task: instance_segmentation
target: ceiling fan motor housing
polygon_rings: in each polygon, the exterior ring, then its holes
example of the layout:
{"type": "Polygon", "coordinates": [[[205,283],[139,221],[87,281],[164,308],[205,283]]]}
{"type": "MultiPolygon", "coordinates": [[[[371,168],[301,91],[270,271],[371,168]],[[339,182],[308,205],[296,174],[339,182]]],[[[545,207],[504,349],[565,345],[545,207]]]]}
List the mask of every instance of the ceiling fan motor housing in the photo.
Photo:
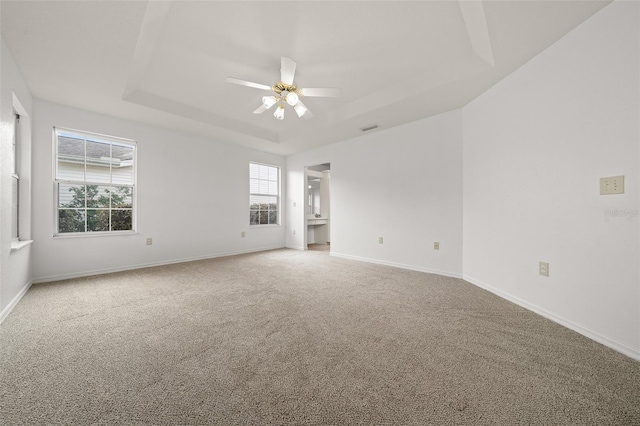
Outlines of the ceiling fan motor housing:
{"type": "Polygon", "coordinates": [[[281,82],[277,82],[272,88],[273,91],[279,94],[280,94],[285,91],[291,93],[296,93],[297,95],[301,95],[301,91],[295,85],[291,85],[281,82]]]}

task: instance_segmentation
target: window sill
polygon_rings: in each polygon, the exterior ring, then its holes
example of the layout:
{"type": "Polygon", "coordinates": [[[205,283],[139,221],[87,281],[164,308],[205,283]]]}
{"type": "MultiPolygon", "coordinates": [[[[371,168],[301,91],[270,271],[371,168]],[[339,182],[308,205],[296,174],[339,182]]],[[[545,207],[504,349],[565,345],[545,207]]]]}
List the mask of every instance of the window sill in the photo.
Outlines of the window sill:
{"type": "Polygon", "coordinates": [[[16,240],[11,242],[11,252],[15,252],[23,248],[28,246],[33,243],[33,240],[16,240]]]}
{"type": "Polygon", "coordinates": [[[251,229],[268,228],[280,227],[282,225],[276,224],[263,224],[261,225],[249,225],[251,229]]]}
{"type": "Polygon", "coordinates": [[[56,239],[80,238],[101,237],[126,236],[131,236],[139,234],[135,231],[113,231],[109,232],[94,232],[72,233],[65,233],[52,235],[56,239]]]}

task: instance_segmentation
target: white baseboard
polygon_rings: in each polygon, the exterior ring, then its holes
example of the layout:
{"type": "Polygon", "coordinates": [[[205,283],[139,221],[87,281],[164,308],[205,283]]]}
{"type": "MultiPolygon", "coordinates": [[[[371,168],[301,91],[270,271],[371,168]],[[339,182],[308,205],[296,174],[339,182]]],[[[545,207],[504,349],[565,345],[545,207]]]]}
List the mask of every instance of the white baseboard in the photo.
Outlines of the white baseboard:
{"type": "Polygon", "coordinates": [[[26,284],[25,284],[15,297],[11,301],[0,313],[0,325],[9,314],[22,298],[33,284],[33,281],[30,281],[26,284]]]}
{"type": "Polygon", "coordinates": [[[338,253],[331,251],[330,254],[332,256],[353,260],[361,261],[404,269],[433,274],[456,278],[462,278],[462,274],[454,272],[440,270],[421,267],[418,266],[380,260],[351,255],[346,254],[338,253]]]}
{"type": "Polygon", "coordinates": [[[631,358],[640,361],[640,351],[598,333],[543,309],[539,307],[491,286],[481,281],[467,275],[463,275],[463,279],[468,282],[486,290],[500,297],[538,314],[548,319],[574,331],[588,338],[604,345],[631,358]]]}
{"type": "Polygon", "coordinates": [[[252,253],[285,248],[282,246],[271,246],[266,247],[251,249],[226,252],[186,258],[173,259],[161,261],[137,264],[119,267],[99,269],[67,274],[63,274],[38,278],[34,279],[33,283],[41,283],[50,282],[82,277],[112,273],[158,266],[189,262],[194,261],[252,253]]]}

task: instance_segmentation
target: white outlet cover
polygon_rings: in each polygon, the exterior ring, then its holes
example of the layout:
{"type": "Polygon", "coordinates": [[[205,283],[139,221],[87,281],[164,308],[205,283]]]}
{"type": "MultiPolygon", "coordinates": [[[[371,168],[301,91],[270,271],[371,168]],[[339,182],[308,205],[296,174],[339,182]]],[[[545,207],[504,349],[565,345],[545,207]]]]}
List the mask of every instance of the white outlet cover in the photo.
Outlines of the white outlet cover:
{"type": "Polygon", "coordinates": [[[543,276],[549,277],[549,263],[540,261],[539,264],[539,274],[543,276]]]}

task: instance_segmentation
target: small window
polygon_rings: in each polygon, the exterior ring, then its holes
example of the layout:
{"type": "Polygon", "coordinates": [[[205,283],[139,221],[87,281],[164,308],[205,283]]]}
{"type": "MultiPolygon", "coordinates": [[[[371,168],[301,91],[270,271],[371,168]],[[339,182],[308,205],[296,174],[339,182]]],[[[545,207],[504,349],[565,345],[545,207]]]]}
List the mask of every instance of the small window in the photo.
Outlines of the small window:
{"type": "Polygon", "coordinates": [[[117,233],[131,233],[135,231],[135,171],[136,145],[134,141],[114,137],[61,129],[55,129],[55,178],[57,235],[96,233],[106,234],[117,233]]]}
{"type": "Polygon", "coordinates": [[[19,192],[20,188],[19,152],[20,150],[20,136],[19,132],[20,124],[20,115],[14,111],[14,123],[12,143],[12,187],[11,200],[12,198],[11,218],[12,240],[19,240],[20,236],[19,228],[20,202],[19,192]]]}
{"type": "Polygon", "coordinates": [[[279,208],[280,202],[279,198],[280,186],[280,168],[278,167],[254,163],[250,163],[250,225],[275,225],[279,224],[279,208]]]}

